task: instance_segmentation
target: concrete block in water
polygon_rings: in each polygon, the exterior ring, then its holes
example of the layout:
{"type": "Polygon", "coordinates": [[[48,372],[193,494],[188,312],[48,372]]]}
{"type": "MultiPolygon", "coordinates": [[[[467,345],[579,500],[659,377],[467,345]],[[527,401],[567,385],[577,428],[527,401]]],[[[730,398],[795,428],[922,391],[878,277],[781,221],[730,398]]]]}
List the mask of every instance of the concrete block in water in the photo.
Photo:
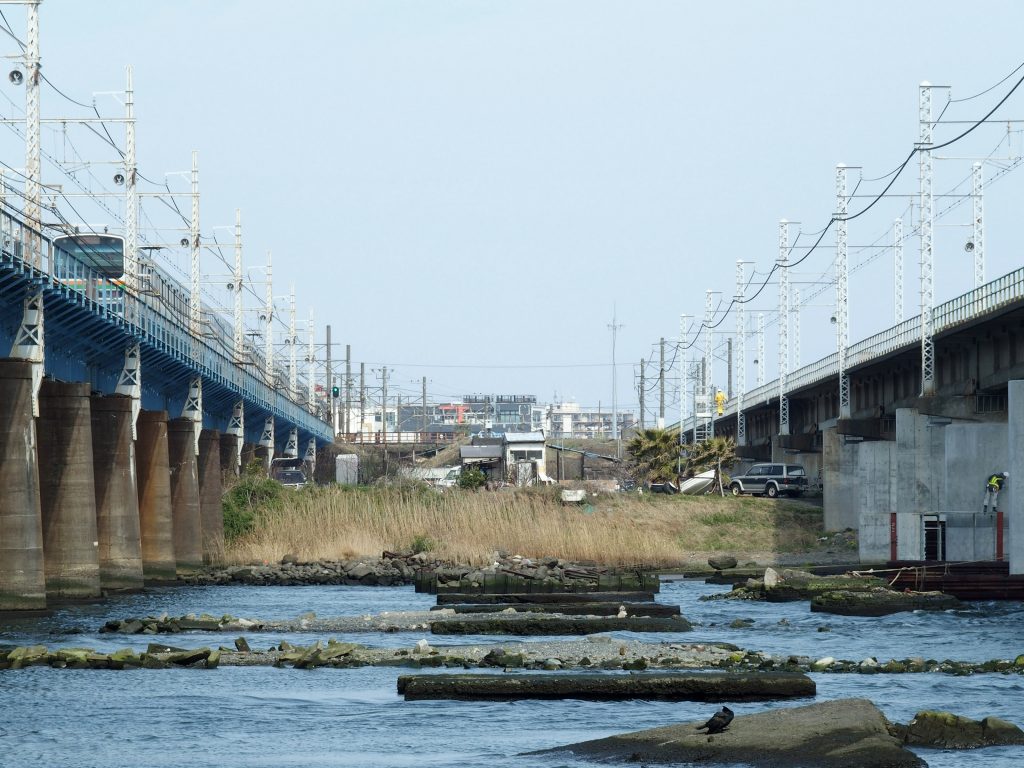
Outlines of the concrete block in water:
{"type": "Polygon", "coordinates": [[[408,700],[441,699],[472,700],[568,699],[603,700],[736,701],[769,700],[813,696],[816,692],[815,682],[805,675],[792,673],[758,673],[692,672],[687,673],[601,674],[501,674],[411,675],[398,677],[398,692],[408,700]]]}

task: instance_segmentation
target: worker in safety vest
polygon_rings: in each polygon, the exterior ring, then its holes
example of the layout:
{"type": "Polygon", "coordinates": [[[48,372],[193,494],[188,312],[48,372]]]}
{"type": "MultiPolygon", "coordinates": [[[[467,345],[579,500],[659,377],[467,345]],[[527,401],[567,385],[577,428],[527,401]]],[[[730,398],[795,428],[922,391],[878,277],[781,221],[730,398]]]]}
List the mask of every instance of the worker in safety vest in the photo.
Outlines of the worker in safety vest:
{"type": "Polygon", "coordinates": [[[715,401],[718,415],[723,415],[724,409],[724,405],[727,398],[724,392],[718,390],[715,395],[715,401]]]}
{"type": "Polygon", "coordinates": [[[1008,472],[1004,471],[1000,473],[994,473],[989,476],[986,483],[985,494],[983,502],[983,513],[987,511],[990,503],[992,512],[998,512],[997,504],[999,493],[1008,477],[1008,472]]]}

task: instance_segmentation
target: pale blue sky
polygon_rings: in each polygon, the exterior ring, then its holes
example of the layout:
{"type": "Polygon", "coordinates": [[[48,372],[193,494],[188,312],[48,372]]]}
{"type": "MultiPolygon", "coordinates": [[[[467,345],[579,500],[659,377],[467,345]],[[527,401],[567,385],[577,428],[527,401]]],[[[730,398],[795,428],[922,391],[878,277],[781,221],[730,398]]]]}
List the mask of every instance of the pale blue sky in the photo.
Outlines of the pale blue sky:
{"type": "MultiPolygon", "coordinates": [[[[44,72],[63,92],[89,103],[93,92],[123,89],[124,64],[134,64],[139,166],[151,179],[189,168],[191,149],[200,150],[203,233],[230,243],[235,207],[242,208],[247,265],[262,264],[271,248],[278,296],[296,283],[301,328],[313,307],[321,344],[324,324],[370,368],[393,367],[392,385],[418,397],[420,376],[427,376],[432,400],[476,392],[554,394],[590,405],[611,403],[611,317],[618,311],[619,406],[635,408],[634,370],[661,336],[676,338],[680,312],[703,314],[705,289],[733,294],[736,258],[750,259],[762,275],[777,257],[778,219],[799,220],[805,233],[820,230],[835,208],[835,163],[863,166],[865,178],[881,177],[901,162],[917,137],[918,82],[951,85],[954,100],[982,92],[1020,65],[1024,6],[1015,2],[614,2],[610,0],[429,0],[333,2],[45,0],[40,8],[44,72]]],[[[851,264],[879,255],[851,277],[851,334],[854,341],[892,322],[892,252],[857,247],[892,240],[888,227],[909,205],[902,197],[885,201],[850,227],[851,264]]],[[[1003,274],[1021,264],[1015,229],[1024,169],[994,183],[986,195],[988,276],[1003,274]]],[[[941,221],[936,236],[939,301],[972,287],[972,270],[962,245],[971,208],[963,203],[941,221]]],[[[935,193],[944,193],[970,174],[970,158],[992,152],[1008,130],[1005,123],[980,129],[936,163],[935,193]]],[[[829,287],[802,313],[804,363],[834,349],[829,287]]],[[[950,106],[944,117],[966,121],[986,113],[1018,76],[986,95],[950,106]]],[[[906,316],[917,314],[917,240],[906,243],[906,316]]],[[[835,252],[829,247],[810,256],[793,279],[822,282],[835,252]]],[[[83,113],[46,88],[43,116],[83,113]]],[[[1024,120],[1024,87],[996,116],[1024,120]]],[[[917,191],[916,162],[892,189],[901,195],[917,191]]],[[[778,294],[772,285],[750,309],[774,312],[778,294]]],[[[7,136],[0,147],[12,166],[23,161],[7,136]]],[[[4,7],[17,33],[23,34],[24,11],[4,7]]],[[[775,373],[774,324],[768,338],[769,380],[775,373]]],[[[106,115],[121,108],[107,96],[96,101],[106,115]]],[[[965,126],[938,127],[935,139],[947,139],[965,126]]],[[[68,151],[51,130],[43,147],[68,151]]],[[[100,145],[76,133],[79,152],[100,145]]],[[[858,193],[879,191],[881,183],[864,181],[858,193]]],[[[750,339],[747,380],[755,380],[750,339]]],[[[8,98],[24,97],[5,83],[8,98]]]]}

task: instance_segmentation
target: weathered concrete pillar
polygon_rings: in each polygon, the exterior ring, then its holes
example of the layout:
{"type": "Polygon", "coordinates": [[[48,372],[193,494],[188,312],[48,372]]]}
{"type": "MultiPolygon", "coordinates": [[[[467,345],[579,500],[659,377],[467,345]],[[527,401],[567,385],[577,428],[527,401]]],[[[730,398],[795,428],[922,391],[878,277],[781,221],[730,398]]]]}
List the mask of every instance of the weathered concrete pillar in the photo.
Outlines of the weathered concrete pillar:
{"type": "Polygon", "coordinates": [[[271,452],[266,446],[256,446],[254,453],[254,460],[259,462],[264,474],[269,474],[271,459],[271,452]]]}
{"type": "Polygon", "coordinates": [[[896,413],[896,462],[897,466],[896,509],[897,558],[903,560],[916,560],[923,559],[922,527],[921,516],[925,508],[926,501],[918,487],[918,456],[920,436],[918,412],[912,408],[897,408],[896,413]]]}
{"type": "Polygon", "coordinates": [[[1009,473],[1009,478],[999,498],[999,506],[1008,522],[1009,528],[1008,535],[1004,550],[1008,556],[1011,574],[1024,574],[1024,380],[1013,380],[1008,383],[1008,459],[1006,469],[1009,473]]]}
{"type": "Polygon", "coordinates": [[[221,434],[220,439],[220,467],[222,479],[227,479],[238,476],[240,472],[239,461],[239,436],[232,434],[221,434]]]}
{"type": "Polygon", "coordinates": [[[173,581],[176,577],[176,566],[171,505],[170,476],[168,460],[167,411],[143,411],[138,416],[137,429],[136,462],[143,568],[145,579],[155,581],[173,581]]]}
{"type": "Polygon", "coordinates": [[[100,579],[90,406],[90,384],[43,380],[39,396],[39,417],[37,421],[37,452],[40,471],[40,499],[47,596],[60,599],[84,599],[100,597],[100,579]]]}
{"type": "Polygon", "coordinates": [[[32,409],[32,363],[23,360],[1,359],[0,364],[0,610],[22,610],[46,608],[45,574],[36,446],[36,429],[32,409]]]}
{"type": "Polygon", "coordinates": [[[224,541],[223,528],[221,456],[221,436],[218,430],[205,429],[200,433],[198,467],[199,498],[202,535],[202,552],[203,562],[207,564],[217,564],[222,562],[224,541]]]}
{"type": "Polygon", "coordinates": [[[132,398],[121,395],[97,396],[91,398],[93,460],[101,588],[117,590],[132,590],[143,588],[143,576],[138,493],[135,462],[135,445],[132,435],[132,398]]]}
{"type": "Polygon", "coordinates": [[[186,418],[177,418],[168,422],[168,445],[174,549],[178,572],[188,572],[200,568],[203,563],[202,531],[197,463],[195,449],[194,421],[186,418]]]}
{"type": "Polygon", "coordinates": [[[256,453],[257,445],[250,443],[243,443],[243,446],[241,456],[241,471],[245,472],[251,463],[256,460],[256,453]]]}

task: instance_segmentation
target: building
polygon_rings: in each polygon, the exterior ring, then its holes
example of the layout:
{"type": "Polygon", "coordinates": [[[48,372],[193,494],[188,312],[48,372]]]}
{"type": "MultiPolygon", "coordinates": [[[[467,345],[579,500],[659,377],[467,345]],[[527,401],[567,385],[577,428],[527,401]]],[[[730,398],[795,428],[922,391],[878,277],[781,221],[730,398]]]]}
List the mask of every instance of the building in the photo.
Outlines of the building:
{"type": "MultiPolygon", "coordinates": [[[[559,404],[548,405],[545,423],[545,431],[550,439],[584,439],[588,438],[611,439],[613,435],[613,412],[602,410],[600,406],[596,409],[585,409],[575,402],[564,402],[559,404]]],[[[636,424],[635,416],[630,412],[618,412],[619,435],[621,436],[628,430],[635,428],[636,424]]]]}

